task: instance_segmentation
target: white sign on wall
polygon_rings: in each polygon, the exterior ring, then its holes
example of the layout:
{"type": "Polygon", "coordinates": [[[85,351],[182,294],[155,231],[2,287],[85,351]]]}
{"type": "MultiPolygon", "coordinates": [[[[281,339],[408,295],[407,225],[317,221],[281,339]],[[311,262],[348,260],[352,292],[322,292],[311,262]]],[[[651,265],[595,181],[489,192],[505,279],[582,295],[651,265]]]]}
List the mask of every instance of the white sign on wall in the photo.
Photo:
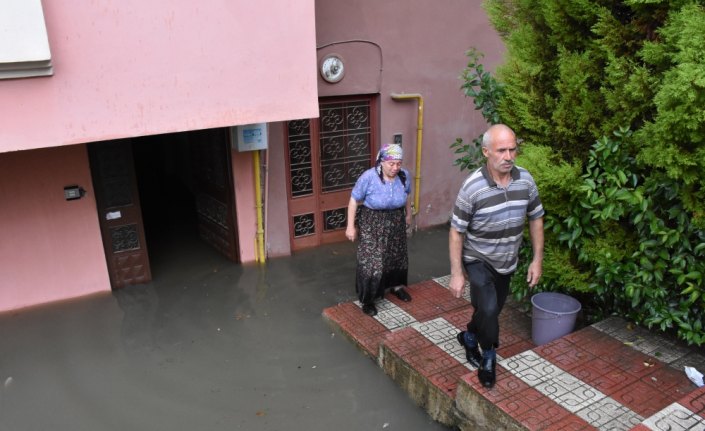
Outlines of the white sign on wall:
{"type": "Polygon", "coordinates": [[[237,126],[232,128],[235,135],[233,140],[237,145],[237,150],[241,152],[248,151],[263,150],[267,149],[268,144],[267,127],[267,123],[259,123],[255,124],[237,126]]]}

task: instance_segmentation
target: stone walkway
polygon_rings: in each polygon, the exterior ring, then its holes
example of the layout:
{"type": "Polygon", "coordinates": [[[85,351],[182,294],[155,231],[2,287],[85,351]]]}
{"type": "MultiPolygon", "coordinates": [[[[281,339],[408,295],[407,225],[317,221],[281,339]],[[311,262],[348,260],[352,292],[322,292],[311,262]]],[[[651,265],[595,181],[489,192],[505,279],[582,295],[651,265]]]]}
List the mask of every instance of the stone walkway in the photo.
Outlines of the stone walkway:
{"type": "Polygon", "coordinates": [[[373,359],[436,421],[461,430],[696,430],[705,431],[705,388],[697,388],[685,375],[684,366],[691,366],[705,373],[705,357],[701,350],[690,349],[663,337],[631,325],[619,318],[612,318],[581,329],[544,345],[536,346],[531,340],[531,318],[509,302],[500,316],[501,337],[498,350],[497,383],[492,389],[486,389],[479,383],[475,369],[466,362],[463,349],[456,341],[457,332],[463,329],[472,311],[468,295],[457,300],[447,291],[448,276],[408,286],[414,301],[405,304],[391,295],[377,304],[378,313],[374,318],[363,315],[358,302],[344,303],[325,309],[323,314],[332,326],[344,334],[373,359]]]}

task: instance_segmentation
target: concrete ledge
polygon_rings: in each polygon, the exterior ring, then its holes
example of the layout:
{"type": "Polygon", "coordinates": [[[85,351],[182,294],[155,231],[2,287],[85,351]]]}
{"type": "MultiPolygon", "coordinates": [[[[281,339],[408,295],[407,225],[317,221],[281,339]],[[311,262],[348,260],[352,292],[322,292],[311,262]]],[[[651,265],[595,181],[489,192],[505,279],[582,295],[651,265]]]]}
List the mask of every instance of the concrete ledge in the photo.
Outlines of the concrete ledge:
{"type": "Polygon", "coordinates": [[[619,429],[637,431],[664,429],[705,429],[705,388],[698,389],[684,375],[683,364],[705,370],[705,358],[701,350],[693,349],[662,336],[634,326],[620,318],[611,318],[537,347],[531,340],[531,317],[509,301],[500,317],[500,345],[498,349],[497,382],[489,391],[478,382],[476,369],[467,364],[464,350],[457,342],[456,335],[464,326],[473,311],[468,301],[452,298],[441,279],[407,287],[414,299],[406,304],[393,297],[378,302],[378,315],[373,318],[365,315],[356,303],[341,304],[323,311],[323,318],[374,360],[433,419],[449,427],[464,430],[597,430],[619,429]]]}
{"type": "Polygon", "coordinates": [[[419,406],[425,409],[431,418],[449,427],[455,427],[459,425],[455,412],[454,403],[454,390],[437,386],[426,376],[407,362],[403,355],[396,351],[393,338],[400,339],[415,337],[416,331],[409,328],[398,331],[388,338],[387,342],[381,344],[379,360],[381,366],[385,372],[389,376],[406,391],[410,398],[419,406]]]}
{"type": "Polygon", "coordinates": [[[461,379],[459,384],[455,401],[456,407],[456,413],[459,418],[459,429],[464,431],[487,430],[523,431],[525,428],[510,416],[499,410],[493,402],[484,396],[474,387],[473,380],[473,375],[468,374],[461,379]]]}

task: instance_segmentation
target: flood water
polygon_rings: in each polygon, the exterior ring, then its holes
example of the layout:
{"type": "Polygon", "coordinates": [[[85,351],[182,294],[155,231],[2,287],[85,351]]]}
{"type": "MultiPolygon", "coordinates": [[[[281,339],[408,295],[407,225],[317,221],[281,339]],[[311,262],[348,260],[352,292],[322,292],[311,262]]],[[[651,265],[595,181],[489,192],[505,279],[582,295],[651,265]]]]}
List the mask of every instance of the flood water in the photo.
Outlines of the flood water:
{"type": "MultiPolygon", "coordinates": [[[[0,431],[39,430],[151,430],[407,430],[447,430],[430,419],[369,357],[326,324],[321,311],[335,304],[354,300],[355,246],[350,243],[328,245],[283,258],[270,259],[264,266],[233,264],[195,238],[181,238],[173,243],[165,242],[152,260],[154,280],[148,284],[65,302],[0,314],[0,431]]],[[[449,274],[446,226],[416,232],[409,242],[410,284],[449,274]]]]}

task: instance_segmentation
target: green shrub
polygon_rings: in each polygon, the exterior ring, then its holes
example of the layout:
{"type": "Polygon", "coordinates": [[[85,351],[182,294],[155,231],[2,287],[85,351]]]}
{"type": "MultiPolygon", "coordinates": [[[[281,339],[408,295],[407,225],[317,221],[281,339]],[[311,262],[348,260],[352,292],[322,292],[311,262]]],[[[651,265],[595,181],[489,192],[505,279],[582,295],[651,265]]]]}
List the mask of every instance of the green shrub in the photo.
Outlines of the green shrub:
{"type": "MultiPolygon", "coordinates": [[[[545,149],[526,148],[524,152],[534,156],[517,161],[535,173],[544,205],[548,205],[546,219],[546,255],[544,263],[544,275],[540,290],[560,290],[580,297],[593,321],[615,314],[626,317],[637,323],[667,331],[671,330],[688,343],[699,345],[705,344],[703,313],[705,309],[705,288],[703,284],[705,271],[705,233],[695,225],[679,200],[679,185],[663,173],[641,168],[629,151],[632,134],[628,129],[619,129],[612,138],[604,137],[594,143],[581,176],[567,178],[574,186],[566,188],[554,196],[544,192],[548,183],[560,189],[560,184],[551,184],[551,175],[541,175],[541,169],[550,169],[553,162],[555,171],[574,172],[563,163],[552,161],[537,163],[538,158],[546,155],[545,149]],[[565,200],[560,208],[569,210],[568,214],[552,213],[550,205],[559,196],[565,200]]],[[[513,279],[513,294],[521,299],[529,293],[521,276],[513,279]]],[[[524,248],[520,274],[526,272],[531,252],[529,245],[524,248]]]]}
{"type": "MultiPolygon", "coordinates": [[[[496,82],[479,66],[479,54],[471,58],[470,74],[463,76],[475,92],[466,92],[478,105],[491,107],[494,115],[490,123],[502,122],[513,128],[523,142],[518,164],[528,169],[537,181],[546,213],[544,276],[538,289],[568,291],[580,297],[592,320],[615,314],[664,331],[673,331],[690,344],[705,345],[705,289],[703,285],[705,237],[705,119],[705,3],[701,0],[571,0],[485,0],[486,11],[507,48],[506,61],[498,67],[496,82]],[[480,86],[484,82],[501,89],[497,97],[484,97],[492,87],[480,86]]],[[[460,142],[454,146],[461,167],[468,161],[473,148],[460,142]]],[[[521,299],[529,295],[522,275],[513,278],[513,294],[521,299]]],[[[527,239],[518,273],[525,272],[532,253],[527,239]]]]}
{"type": "MultiPolygon", "coordinates": [[[[499,114],[497,110],[497,106],[503,95],[503,86],[488,72],[484,68],[480,61],[483,55],[473,48],[466,52],[468,63],[461,73],[460,78],[462,82],[461,88],[466,97],[472,97],[476,109],[481,111],[483,117],[490,124],[497,124],[499,120],[499,114]]],[[[459,166],[461,170],[472,170],[478,167],[485,161],[481,148],[482,135],[472,139],[472,143],[466,143],[460,136],[451,144],[451,148],[458,157],[453,165],[459,166]]]]}

